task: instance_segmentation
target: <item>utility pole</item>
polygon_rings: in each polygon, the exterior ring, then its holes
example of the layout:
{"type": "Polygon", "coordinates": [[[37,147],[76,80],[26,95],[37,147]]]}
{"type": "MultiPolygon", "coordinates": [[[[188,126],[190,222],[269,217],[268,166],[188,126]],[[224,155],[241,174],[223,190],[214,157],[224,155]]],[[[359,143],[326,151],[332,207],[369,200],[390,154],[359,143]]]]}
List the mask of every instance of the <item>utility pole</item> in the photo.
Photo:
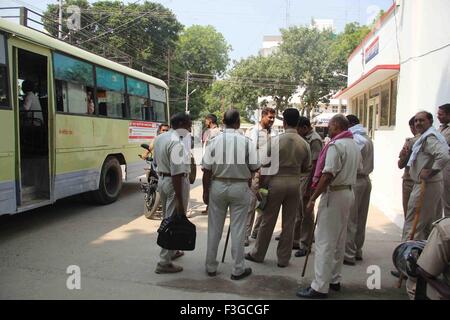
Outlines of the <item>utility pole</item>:
{"type": "Polygon", "coordinates": [[[168,49],[167,58],[167,85],[169,88],[170,91],[170,63],[171,55],[170,48],[168,49]]]}
{"type": "Polygon", "coordinates": [[[64,0],[59,0],[59,10],[58,27],[58,39],[61,39],[62,37],[62,1],[64,0]]]}
{"type": "Polygon", "coordinates": [[[186,108],[185,112],[188,113],[189,113],[188,105],[189,101],[189,73],[190,73],[188,69],[186,72],[186,108]]]}

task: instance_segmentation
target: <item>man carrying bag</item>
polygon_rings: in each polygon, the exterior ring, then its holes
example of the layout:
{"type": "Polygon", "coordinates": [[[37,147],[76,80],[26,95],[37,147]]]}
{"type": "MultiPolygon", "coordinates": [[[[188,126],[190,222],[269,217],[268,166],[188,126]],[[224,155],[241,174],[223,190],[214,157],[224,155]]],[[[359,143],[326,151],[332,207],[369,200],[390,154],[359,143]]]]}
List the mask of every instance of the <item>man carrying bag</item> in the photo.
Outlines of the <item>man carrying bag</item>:
{"type": "Polygon", "coordinates": [[[185,253],[178,251],[172,245],[176,244],[177,232],[174,232],[176,225],[181,225],[175,221],[182,221],[186,213],[189,197],[190,185],[189,181],[190,165],[190,160],[189,149],[184,147],[183,140],[190,139],[189,133],[192,122],[188,114],[182,113],[177,113],[171,119],[171,130],[158,136],[155,140],[155,147],[154,151],[157,164],[159,180],[158,183],[158,190],[161,196],[161,201],[165,218],[160,228],[163,232],[159,232],[158,243],[162,248],[160,255],[160,260],[157,265],[155,272],[159,274],[181,272],[183,268],[172,263],[172,260],[182,256],[185,253]]]}

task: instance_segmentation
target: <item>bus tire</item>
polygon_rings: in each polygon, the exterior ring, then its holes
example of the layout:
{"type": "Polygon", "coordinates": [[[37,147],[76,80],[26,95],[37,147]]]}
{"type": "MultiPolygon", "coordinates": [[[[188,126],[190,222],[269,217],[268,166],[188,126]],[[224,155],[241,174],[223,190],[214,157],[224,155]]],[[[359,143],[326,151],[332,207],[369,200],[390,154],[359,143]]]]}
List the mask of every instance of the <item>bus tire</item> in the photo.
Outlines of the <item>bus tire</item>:
{"type": "Polygon", "coordinates": [[[94,201],[99,204],[104,205],[111,203],[116,201],[120,193],[122,186],[122,170],[119,162],[116,157],[109,156],[111,157],[107,157],[102,167],[100,176],[99,189],[94,191],[92,194],[94,201]]]}

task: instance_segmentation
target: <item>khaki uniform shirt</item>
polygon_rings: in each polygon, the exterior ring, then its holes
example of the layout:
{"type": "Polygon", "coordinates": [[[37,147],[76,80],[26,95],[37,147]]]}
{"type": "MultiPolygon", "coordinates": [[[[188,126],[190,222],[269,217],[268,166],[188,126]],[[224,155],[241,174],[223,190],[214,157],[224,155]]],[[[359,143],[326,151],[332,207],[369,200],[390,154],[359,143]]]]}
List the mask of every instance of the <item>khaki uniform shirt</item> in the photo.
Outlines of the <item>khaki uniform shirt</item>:
{"type": "Polygon", "coordinates": [[[361,160],[362,166],[360,166],[357,173],[361,175],[365,175],[366,176],[373,172],[374,166],[374,152],[373,143],[369,136],[365,135],[361,135],[365,138],[364,146],[361,150],[361,156],[362,156],[361,160]]]}
{"type": "Polygon", "coordinates": [[[446,123],[448,124],[442,124],[439,129],[439,132],[444,136],[446,140],[448,145],[450,146],[450,123],[446,123]]]}
{"type": "Polygon", "coordinates": [[[422,169],[426,169],[439,170],[439,172],[428,180],[426,181],[430,182],[441,181],[443,178],[442,171],[450,160],[448,149],[448,146],[440,142],[434,135],[429,135],[426,139],[422,144],[421,148],[417,155],[417,157],[409,169],[409,173],[412,179],[416,183],[420,183],[420,179],[419,176],[422,169]]]}
{"type": "Polygon", "coordinates": [[[345,138],[331,142],[326,154],[325,166],[321,173],[328,173],[333,174],[334,178],[330,185],[332,186],[351,185],[355,185],[356,181],[357,170],[360,166],[361,160],[361,153],[355,141],[349,138],[345,138]]]}
{"type": "Polygon", "coordinates": [[[172,175],[176,175],[184,173],[190,174],[190,156],[183,143],[183,139],[179,136],[175,130],[172,129],[167,132],[161,134],[154,139],[154,148],[153,152],[157,166],[157,173],[164,173],[172,175]]]}
{"type": "Polygon", "coordinates": [[[256,155],[256,151],[249,139],[238,132],[238,130],[230,129],[225,129],[223,133],[210,140],[206,148],[202,161],[202,167],[207,170],[212,171],[213,178],[246,179],[251,179],[251,172],[256,171],[260,166],[259,162],[256,155]]]}
{"type": "MultiPolygon", "coordinates": [[[[409,151],[410,149],[408,157],[405,159],[406,163],[407,163],[412,152],[412,147],[417,140],[420,136],[414,136],[416,137],[408,138],[406,139],[405,144],[407,144],[409,151]]],[[[404,171],[404,173],[402,177],[403,180],[407,180],[412,181],[412,180],[409,173],[409,167],[405,166],[404,171]]],[[[401,156],[399,153],[399,158],[401,158],[401,156]]]]}
{"type": "Polygon", "coordinates": [[[431,275],[436,277],[440,277],[446,284],[450,286],[450,218],[443,218],[435,223],[432,231],[428,239],[428,242],[420,256],[417,263],[421,268],[431,275]]]}
{"type": "Polygon", "coordinates": [[[310,145],[311,153],[311,160],[313,161],[317,161],[319,157],[321,151],[323,147],[323,143],[322,139],[318,133],[314,130],[312,130],[306,135],[305,139],[308,143],[310,145]]]}
{"type": "Polygon", "coordinates": [[[286,129],[284,134],[272,138],[271,157],[271,169],[269,172],[270,175],[281,176],[296,176],[300,177],[302,173],[309,171],[311,166],[311,151],[309,145],[298,133],[296,129],[286,129]]]}

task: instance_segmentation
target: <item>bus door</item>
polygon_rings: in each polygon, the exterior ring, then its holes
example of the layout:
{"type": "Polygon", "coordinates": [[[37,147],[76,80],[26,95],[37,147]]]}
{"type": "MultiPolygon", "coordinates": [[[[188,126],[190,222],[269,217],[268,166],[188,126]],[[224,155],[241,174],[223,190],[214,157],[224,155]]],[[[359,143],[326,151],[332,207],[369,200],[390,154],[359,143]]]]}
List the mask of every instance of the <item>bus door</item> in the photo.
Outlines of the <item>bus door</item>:
{"type": "Polygon", "coordinates": [[[49,102],[48,95],[49,89],[48,62],[48,56],[36,53],[30,45],[26,46],[30,51],[20,48],[14,47],[15,71],[16,90],[15,95],[18,112],[17,118],[19,139],[18,165],[19,173],[17,198],[19,208],[34,206],[50,200],[50,188],[51,184],[50,175],[49,136],[49,102]]]}

